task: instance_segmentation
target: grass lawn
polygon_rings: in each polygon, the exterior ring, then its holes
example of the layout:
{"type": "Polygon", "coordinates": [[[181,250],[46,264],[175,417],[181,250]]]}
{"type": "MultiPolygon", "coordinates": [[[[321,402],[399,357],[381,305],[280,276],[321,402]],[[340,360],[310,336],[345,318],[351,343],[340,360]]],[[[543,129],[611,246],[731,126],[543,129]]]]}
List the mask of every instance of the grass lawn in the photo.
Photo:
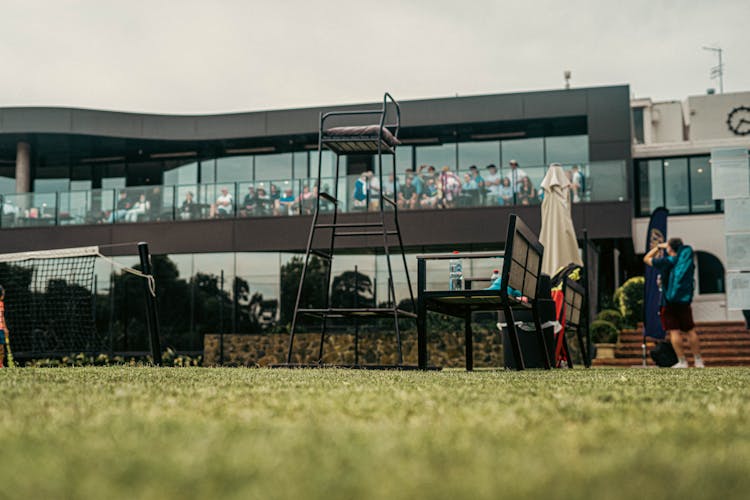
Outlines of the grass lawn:
{"type": "Polygon", "coordinates": [[[487,371],[472,373],[448,371],[434,373],[325,370],[98,368],[0,370],[0,497],[19,498],[340,498],[598,498],[748,498],[750,486],[750,369],[650,370],[487,371]]]}

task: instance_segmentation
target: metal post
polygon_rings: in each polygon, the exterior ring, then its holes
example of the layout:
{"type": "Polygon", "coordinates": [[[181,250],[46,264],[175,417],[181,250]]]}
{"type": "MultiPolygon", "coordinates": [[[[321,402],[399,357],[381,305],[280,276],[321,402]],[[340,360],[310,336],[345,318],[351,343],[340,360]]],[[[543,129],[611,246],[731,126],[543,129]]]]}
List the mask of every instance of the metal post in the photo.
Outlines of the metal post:
{"type": "Polygon", "coordinates": [[[584,287],[584,296],[585,314],[582,314],[584,325],[585,323],[586,350],[582,355],[584,358],[584,364],[587,368],[591,366],[591,355],[592,349],[589,324],[590,325],[591,319],[591,314],[589,276],[591,276],[590,269],[590,265],[588,253],[589,242],[587,228],[583,228],[583,235],[584,244],[583,251],[583,261],[584,263],[582,279],[584,287]]]}
{"type": "MultiPolygon", "coordinates": [[[[159,327],[155,290],[152,291],[150,280],[145,280],[144,284],[147,314],[147,325],[150,337],[152,355],[154,364],[158,366],[162,364],[160,339],[159,334],[159,327]]],[[[144,274],[152,278],[152,273],[148,245],[146,242],[139,242],[138,247],[141,267],[144,274]]]]}
{"type": "Polygon", "coordinates": [[[223,365],[224,359],[224,304],[223,299],[224,277],[224,272],[222,268],[220,276],[220,290],[218,294],[219,310],[220,334],[220,344],[219,361],[219,365],[223,365]]]}

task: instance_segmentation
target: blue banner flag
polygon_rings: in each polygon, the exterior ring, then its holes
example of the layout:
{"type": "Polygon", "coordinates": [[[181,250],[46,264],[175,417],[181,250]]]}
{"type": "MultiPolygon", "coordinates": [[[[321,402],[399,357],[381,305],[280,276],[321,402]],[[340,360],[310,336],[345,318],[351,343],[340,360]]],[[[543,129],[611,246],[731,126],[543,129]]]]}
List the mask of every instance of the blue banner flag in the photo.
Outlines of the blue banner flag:
{"type": "MultiPolygon", "coordinates": [[[[666,335],[662,327],[659,315],[661,300],[661,293],[659,283],[659,273],[653,266],[646,266],[645,274],[644,293],[644,336],[657,339],[663,339],[666,335]]],[[[648,228],[645,251],[647,252],[660,243],[666,242],[667,238],[667,223],[668,209],[660,207],[653,211],[648,228]]],[[[663,256],[658,253],[657,256],[663,256]]]]}

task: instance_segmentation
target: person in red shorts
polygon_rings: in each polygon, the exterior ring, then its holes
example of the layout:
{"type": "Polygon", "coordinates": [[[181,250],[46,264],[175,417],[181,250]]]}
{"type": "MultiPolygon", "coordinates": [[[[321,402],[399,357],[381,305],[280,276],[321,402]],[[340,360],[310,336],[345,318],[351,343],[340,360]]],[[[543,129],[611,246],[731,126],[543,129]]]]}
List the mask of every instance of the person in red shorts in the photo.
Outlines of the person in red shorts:
{"type": "Polygon", "coordinates": [[[671,343],[678,358],[678,362],[672,368],[688,368],[688,363],[682,345],[682,334],[686,332],[696,368],[701,368],[705,367],[700,350],[700,342],[696,332],[692,314],[691,304],[694,290],[694,272],[693,255],[692,248],[684,244],[680,238],[672,238],[666,243],[662,243],[652,248],[643,259],[645,263],[657,269],[661,274],[662,295],[661,320],[664,330],[669,333],[671,343]],[[666,250],[667,256],[663,257],[656,257],[661,250],[666,250]]]}

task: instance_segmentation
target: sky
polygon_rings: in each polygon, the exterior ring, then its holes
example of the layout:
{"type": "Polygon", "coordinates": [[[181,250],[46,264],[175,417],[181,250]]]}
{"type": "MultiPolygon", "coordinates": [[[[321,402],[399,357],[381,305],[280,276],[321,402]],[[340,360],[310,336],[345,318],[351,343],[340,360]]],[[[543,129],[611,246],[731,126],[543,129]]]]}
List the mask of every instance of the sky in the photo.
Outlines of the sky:
{"type": "Polygon", "coordinates": [[[630,84],[632,96],[677,101],[719,85],[708,76],[718,58],[702,46],[722,46],[725,67],[724,92],[750,91],[750,1],[571,0],[561,1],[440,0],[422,1],[369,0],[240,1],[218,0],[127,0],[0,0],[0,106],[60,106],[157,113],[204,114],[378,101],[387,89],[399,100],[563,88],[563,70],[572,71],[571,87],[630,84]]]}

